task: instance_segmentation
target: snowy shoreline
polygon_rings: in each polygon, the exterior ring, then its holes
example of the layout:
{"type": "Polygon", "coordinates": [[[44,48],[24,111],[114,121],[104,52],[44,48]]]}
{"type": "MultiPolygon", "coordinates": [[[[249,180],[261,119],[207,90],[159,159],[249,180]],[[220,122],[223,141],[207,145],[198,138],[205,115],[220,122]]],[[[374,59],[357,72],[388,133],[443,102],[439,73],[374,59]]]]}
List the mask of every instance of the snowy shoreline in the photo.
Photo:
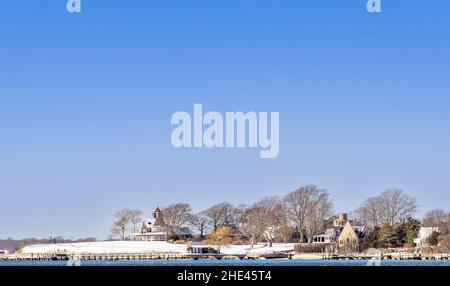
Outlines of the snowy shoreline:
{"type": "MultiPolygon", "coordinates": [[[[173,244],[165,242],[150,242],[128,241],[103,241],[101,242],[87,242],[73,243],[51,244],[45,244],[31,245],[24,247],[21,251],[22,254],[49,254],[56,253],[79,254],[105,254],[128,253],[138,253],[142,254],[151,253],[178,253],[183,254],[187,253],[188,244],[173,244]]],[[[220,245],[220,253],[228,255],[257,254],[267,254],[279,252],[288,252],[294,250],[294,244],[274,244],[272,248],[265,244],[258,244],[253,247],[249,245],[220,245]]],[[[217,248],[214,244],[210,246],[217,248]]]]}

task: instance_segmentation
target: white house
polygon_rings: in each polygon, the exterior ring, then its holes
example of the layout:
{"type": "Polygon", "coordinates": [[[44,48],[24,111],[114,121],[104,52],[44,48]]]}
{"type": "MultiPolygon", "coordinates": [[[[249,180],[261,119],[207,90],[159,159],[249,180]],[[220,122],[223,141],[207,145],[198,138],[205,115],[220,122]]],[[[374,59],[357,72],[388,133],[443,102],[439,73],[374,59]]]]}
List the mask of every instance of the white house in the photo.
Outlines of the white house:
{"type": "Polygon", "coordinates": [[[337,228],[330,228],[326,230],[324,234],[314,236],[313,239],[313,243],[318,243],[316,244],[324,243],[328,244],[329,243],[333,243],[337,242],[338,237],[340,233],[341,229],[337,228]]]}
{"type": "Polygon", "coordinates": [[[418,234],[418,237],[414,239],[414,242],[418,248],[419,247],[427,246],[426,239],[434,232],[439,232],[439,228],[437,227],[421,227],[418,234]]]}
{"type": "MultiPolygon", "coordinates": [[[[131,235],[131,241],[166,241],[168,238],[168,228],[164,220],[163,213],[158,207],[153,212],[152,218],[146,219],[143,222],[140,233],[135,233],[131,235]]],[[[188,227],[184,227],[175,232],[175,236],[180,239],[187,239],[192,236],[190,231],[188,227]]]]}
{"type": "Polygon", "coordinates": [[[131,240],[136,241],[165,241],[167,238],[167,228],[163,216],[162,212],[158,207],[153,211],[152,218],[144,220],[141,229],[140,233],[136,233],[131,235],[131,240]]]}

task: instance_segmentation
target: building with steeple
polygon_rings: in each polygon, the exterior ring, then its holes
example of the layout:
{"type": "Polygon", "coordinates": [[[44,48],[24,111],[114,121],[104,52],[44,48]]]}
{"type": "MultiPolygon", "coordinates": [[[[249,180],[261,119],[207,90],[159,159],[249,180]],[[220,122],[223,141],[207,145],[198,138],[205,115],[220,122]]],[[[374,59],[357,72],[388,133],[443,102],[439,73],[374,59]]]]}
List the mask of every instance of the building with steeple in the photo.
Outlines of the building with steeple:
{"type": "Polygon", "coordinates": [[[142,224],[140,233],[136,233],[131,235],[131,240],[136,241],[167,241],[167,227],[165,223],[162,211],[157,207],[152,213],[152,218],[145,219],[142,224]]]}
{"type": "MultiPolygon", "coordinates": [[[[140,233],[136,233],[131,235],[131,240],[136,241],[165,241],[169,239],[169,229],[164,220],[163,212],[157,207],[152,213],[152,218],[145,219],[142,224],[140,233]]],[[[178,230],[171,235],[177,239],[187,239],[192,236],[188,227],[184,227],[178,230]]]]}

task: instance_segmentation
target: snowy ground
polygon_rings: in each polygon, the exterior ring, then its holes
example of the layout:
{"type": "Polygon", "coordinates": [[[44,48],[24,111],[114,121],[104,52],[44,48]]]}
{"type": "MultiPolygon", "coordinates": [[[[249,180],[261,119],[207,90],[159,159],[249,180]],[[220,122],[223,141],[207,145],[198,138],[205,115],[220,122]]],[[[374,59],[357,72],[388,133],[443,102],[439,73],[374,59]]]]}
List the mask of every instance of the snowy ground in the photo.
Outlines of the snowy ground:
{"type": "Polygon", "coordinates": [[[231,254],[229,255],[236,254],[271,254],[275,252],[282,252],[293,251],[294,247],[294,244],[273,244],[272,248],[266,244],[257,244],[253,248],[249,245],[235,245],[221,246],[220,251],[224,254],[231,254]]]}
{"type": "MultiPolygon", "coordinates": [[[[94,254],[132,253],[186,253],[187,245],[172,244],[165,242],[146,242],[124,241],[109,241],[105,242],[88,242],[78,243],[56,244],[34,245],[24,247],[21,253],[28,254],[68,253],[79,254],[85,253],[94,254]]],[[[230,255],[247,254],[269,254],[274,252],[287,251],[293,251],[293,244],[274,244],[272,248],[262,244],[260,245],[255,245],[253,248],[248,245],[223,245],[220,247],[221,253],[230,255]]]]}
{"type": "Polygon", "coordinates": [[[79,254],[83,253],[96,254],[129,253],[171,253],[182,253],[186,252],[186,245],[171,244],[164,242],[145,242],[123,241],[109,241],[105,242],[88,242],[78,243],[56,244],[50,244],[34,245],[26,246],[21,253],[28,254],[63,253],[72,253],[79,254]]]}

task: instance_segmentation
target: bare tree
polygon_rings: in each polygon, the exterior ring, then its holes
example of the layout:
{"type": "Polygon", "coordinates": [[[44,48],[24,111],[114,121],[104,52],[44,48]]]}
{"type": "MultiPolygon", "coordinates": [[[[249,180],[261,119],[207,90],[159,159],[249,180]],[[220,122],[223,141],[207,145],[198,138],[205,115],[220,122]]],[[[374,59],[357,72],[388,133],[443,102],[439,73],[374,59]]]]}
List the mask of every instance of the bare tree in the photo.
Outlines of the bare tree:
{"type": "Polygon", "coordinates": [[[439,231],[441,234],[442,235],[447,237],[446,242],[449,247],[446,249],[450,250],[450,212],[449,212],[446,219],[440,223],[439,227],[439,231]]]}
{"type": "Polygon", "coordinates": [[[270,197],[262,200],[256,203],[245,209],[243,216],[243,224],[241,230],[244,234],[246,236],[250,239],[252,246],[258,242],[263,236],[267,238],[271,244],[274,238],[275,233],[279,226],[278,212],[281,205],[276,197],[270,197]]]}
{"type": "Polygon", "coordinates": [[[143,215],[142,211],[135,209],[131,210],[130,209],[128,214],[129,216],[129,220],[133,228],[133,233],[136,233],[137,231],[137,225],[141,223],[142,221],[142,215],[143,215]]]}
{"type": "Polygon", "coordinates": [[[208,222],[209,220],[207,215],[205,211],[204,211],[194,215],[193,215],[190,222],[193,227],[200,233],[200,239],[204,239],[206,230],[207,230],[208,226],[208,222]]]}
{"type": "Polygon", "coordinates": [[[236,207],[233,206],[233,209],[231,210],[231,214],[229,217],[228,225],[236,228],[237,229],[241,229],[245,222],[245,218],[244,215],[246,207],[244,204],[242,204],[236,207]]]}
{"type": "Polygon", "coordinates": [[[357,220],[361,222],[367,226],[373,229],[381,225],[381,207],[380,198],[378,197],[372,197],[363,202],[363,203],[356,211],[356,216],[357,220]]]}
{"type": "Polygon", "coordinates": [[[275,235],[277,241],[279,241],[283,243],[288,243],[292,237],[294,233],[294,228],[286,222],[283,224],[282,224],[278,231],[275,235]]]}
{"type": "Polygon", "coordinates": [[[269,243],[269,247],[272,247],[274,241],[277,237],[282,229],[282,228],[287,222],[287,216],[286,218],[283,202],[276,197],[270,197],[262,200],[262,204],[266,210],[268,217],[266,224],[266,228],[264,233],[264,237],[266,238],[269,243]]]}
{"type": "Polygon", "coordinates": [[[288,194],[284,199],[285,208],[287,215],[289,219],[296,227],[299,233],[300,239],[300,243],[304,241],[305,234],[308,224],[308,216],[312,214],[318,206],[323,199],[328,197],[326,190],[320,189],[314,185],[308,185],[288,194]]]}
{"type": "Polygon", "coordinates": [[[325,231],[326,221],[332,214],[333,208],[333,204],[330,198],[328,192],[322,191],[317,197],[306,219],[306,234],[308,243],[312,243],[314,236],[322,233],[325,231]]]}
{"type": "Polygon", "coordinates": [[[380,209],[381,221],[386,224],[393,227],[396,223],[400,223],[406,220],[407,218],[412,216],[418,209],[418,207],[415,199],[406,194],[402,190],[396,189],[392,189],[384,192],[379,196],[380,209]]]}
{"type": "Polygon", "coordinates": [[[422,225],[425,227],[438,227],[440,226],[447,221],[449,214],[444,211],[445,210],[439,209],[434,209],[426,213],[422,221],[422,225]]]}
{"type": "Polygon", "coordinates": [[[115,221],[114,221],[110,231],[111,231],[111,235],[114,237],[118,237],[122,240],[125,240],[126,236],[126,232],[129,226],[130,220],[130,210],[128,209],[123,209],[123,210],[116,212],[114,216],[115,216],[115,221]]]}
{"type": "Polygon", "coordinates": [[[165,222],[168,228],[169,233],[173,234],[184,226],[189,222],[190,222],[192,217],[191,208],[188,204],[182,203],[178,203],[176,204],[172,204],[163,209],[164,216],[165,222]]]}
{"type": "Polygon", "coordinates": [[[264,224],[263,220],[264,212],[261,207],[256,205],[253,205],[246,209],[244,214],[245,218],[245,222],[241,230],[244,235],[250,239],[252,247],[256,244],[258,240],[264,232],[264,224]]]}
{"type": "Polygon", "coordinates": [[[209,219],[209,222],[214,232],[220,227],[227,226],[235,226],[236,220],[236,215],[239,214],[236,208],[232,204],[226,203],[219,203],[206,210],[206,214],[209,219]]]}

